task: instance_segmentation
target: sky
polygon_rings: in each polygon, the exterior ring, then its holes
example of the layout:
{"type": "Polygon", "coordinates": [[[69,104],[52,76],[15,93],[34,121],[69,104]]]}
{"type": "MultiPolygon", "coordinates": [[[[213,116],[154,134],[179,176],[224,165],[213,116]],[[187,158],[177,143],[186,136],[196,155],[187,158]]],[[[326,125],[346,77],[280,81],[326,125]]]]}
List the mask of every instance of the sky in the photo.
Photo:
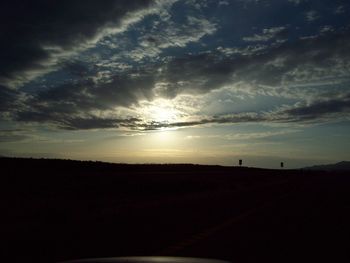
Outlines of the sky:
{"type": "Polygon", "coordinates": [[[62,1],[12,1],[2,1],[0,12],[0,156],[57,158],[132,163],[187,163],[237,165],[240,158],[246,166],[276,168],[283,160],[286,168],[295,168],[350,159],[350,2],[346,0],[200,0],[176,0],[62,1]]]}

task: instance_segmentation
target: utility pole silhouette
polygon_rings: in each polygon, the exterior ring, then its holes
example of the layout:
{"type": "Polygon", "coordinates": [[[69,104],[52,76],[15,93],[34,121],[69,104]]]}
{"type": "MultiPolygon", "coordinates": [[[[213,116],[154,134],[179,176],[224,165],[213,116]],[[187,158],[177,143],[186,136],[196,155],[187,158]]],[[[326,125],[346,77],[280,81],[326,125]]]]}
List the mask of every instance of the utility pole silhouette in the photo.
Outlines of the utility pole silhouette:
{"type": "Polygon", "coordinates": [[[240,159],[239,162],[239,166],[242,166],[242,159],[240,159]]]}

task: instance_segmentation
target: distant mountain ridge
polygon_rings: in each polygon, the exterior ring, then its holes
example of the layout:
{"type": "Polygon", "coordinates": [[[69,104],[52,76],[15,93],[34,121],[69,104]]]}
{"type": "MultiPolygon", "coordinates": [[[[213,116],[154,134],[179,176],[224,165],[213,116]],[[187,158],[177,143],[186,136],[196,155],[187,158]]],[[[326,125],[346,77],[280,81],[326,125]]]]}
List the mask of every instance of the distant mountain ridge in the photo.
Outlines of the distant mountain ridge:
{"type": "Polygon", "coordinates": [[[315,170],[332,171],[350,171],[350,161],[344,161],[333,164],[321,165],[317,165],[309,167],[306,167],[302,169],[309,170],[315,170]]]}

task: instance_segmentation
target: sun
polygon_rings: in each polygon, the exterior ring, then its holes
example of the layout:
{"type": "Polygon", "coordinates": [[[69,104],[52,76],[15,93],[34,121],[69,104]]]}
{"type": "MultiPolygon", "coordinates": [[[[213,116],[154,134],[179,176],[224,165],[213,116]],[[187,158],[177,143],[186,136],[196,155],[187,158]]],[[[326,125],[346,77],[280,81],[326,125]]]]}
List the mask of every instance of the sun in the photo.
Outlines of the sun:
{"type": "Polygon", "coordinates": [[[153,120],[157,122],[169,122],[173,121],[177,119],[177,115],[176,110],[173,109],[168,107],[160,106],[153,106],[151,109],[150,113],[153,120]]]}
{"type": "Polygon", "coordinates": [[[180,112],[172,103],[166,100],[156,100],[151,103],[149,103],[141,108],[141,113],[146,120],[150,122],[164,123],[168,123],[175,122],[179,120],[180,112]]]}

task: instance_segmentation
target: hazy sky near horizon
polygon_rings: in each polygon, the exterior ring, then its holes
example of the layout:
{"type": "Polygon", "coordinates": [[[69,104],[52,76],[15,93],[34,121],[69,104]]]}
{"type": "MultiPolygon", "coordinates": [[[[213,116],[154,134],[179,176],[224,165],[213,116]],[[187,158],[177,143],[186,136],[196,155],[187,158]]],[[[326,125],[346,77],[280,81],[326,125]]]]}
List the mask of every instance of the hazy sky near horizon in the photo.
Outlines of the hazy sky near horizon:
{"type": "Polygon", "coordinates": [[[346,0],[209,0],[157,1],[139,0],[117,1],[35,1],[3,1],[0,13],[0,155],[9,156],[46,157],[137,163],[192,163],[238,165],[238,159],[243,159],[245,165],[276,168],[282,160],[290,168],[350,159],[350,2],[346,0]]]}

